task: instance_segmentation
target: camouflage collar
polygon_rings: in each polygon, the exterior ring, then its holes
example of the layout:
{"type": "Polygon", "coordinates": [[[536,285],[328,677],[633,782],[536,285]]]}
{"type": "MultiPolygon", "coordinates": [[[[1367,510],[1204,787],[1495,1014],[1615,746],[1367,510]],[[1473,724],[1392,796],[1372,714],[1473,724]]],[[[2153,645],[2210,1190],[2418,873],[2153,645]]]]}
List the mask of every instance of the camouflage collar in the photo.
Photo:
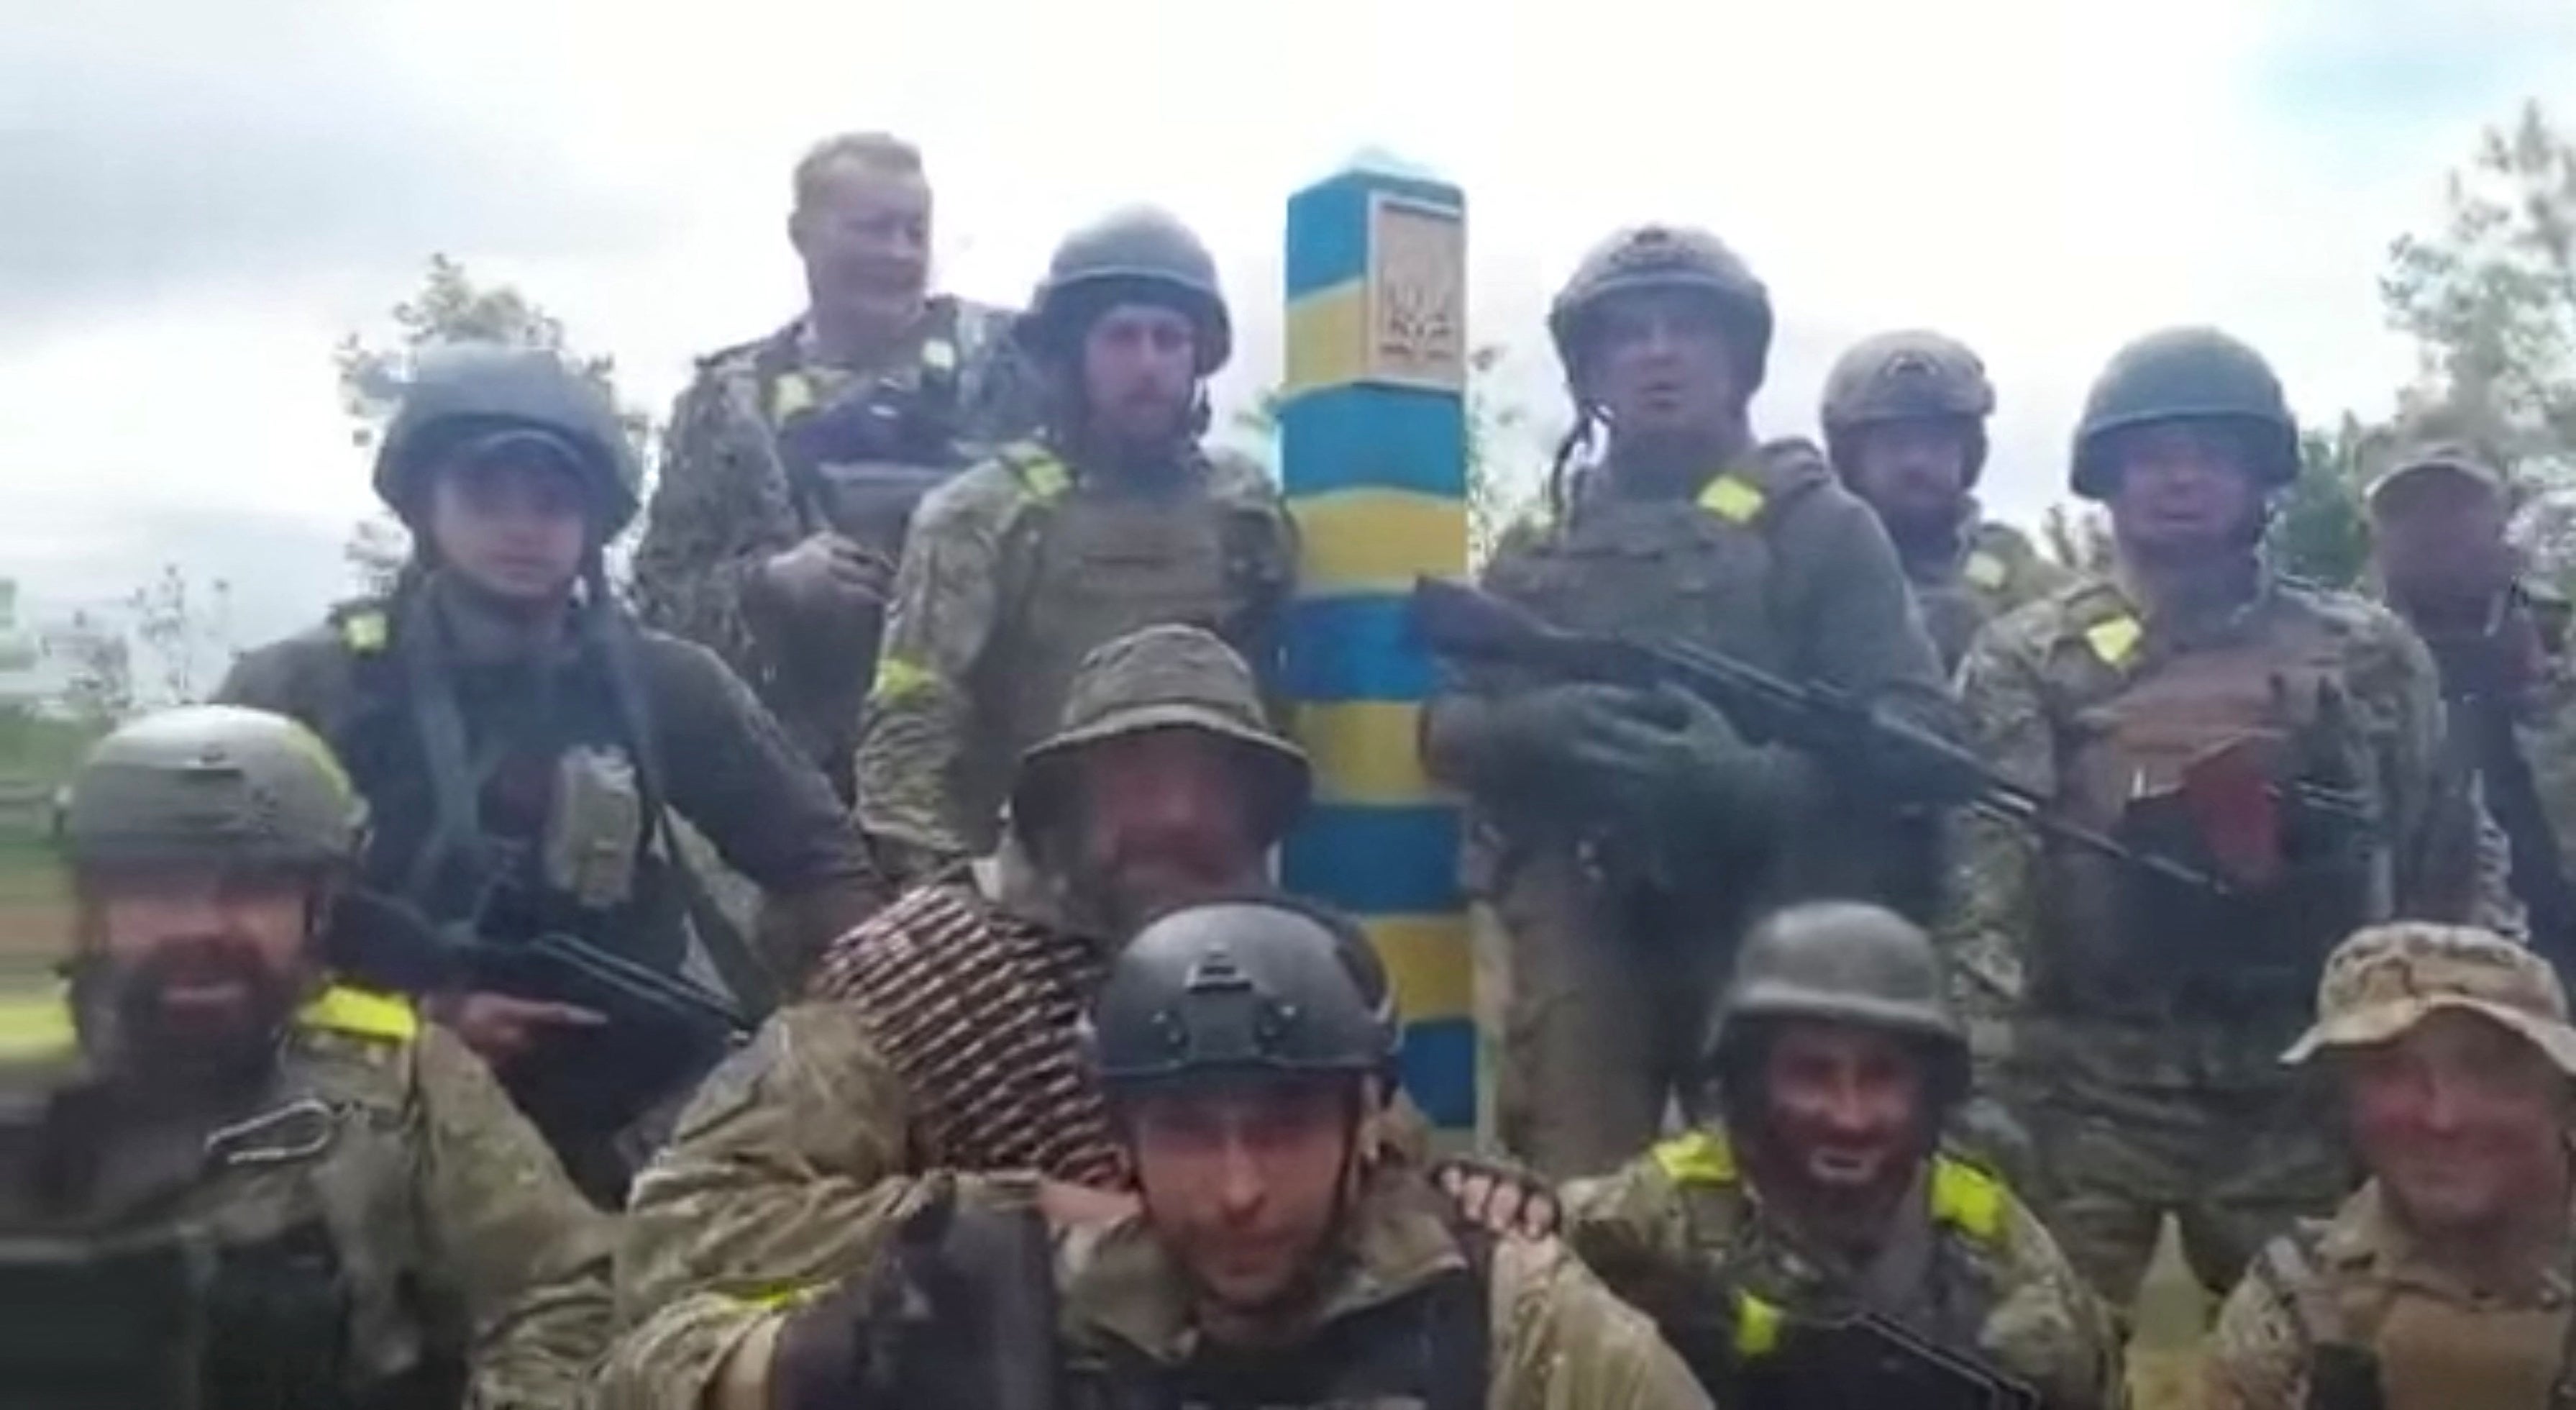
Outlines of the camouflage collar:
{"type": "MultiPolygon", "coordinates": [[[[1413,1293],[1440,1276],[1469,1266],[1440,1210],[1439,1196],[1412,1174],[1392,1165],[1375,1172],[1330,1252],[1331,1268],[1292,1325],[1280,1326],[1280,1344],[1299,1344],[1333,1323],[1413,1293]]],[[[1067,1307],[1088,1333],[1113,1339],[1163,1365],[1183,1363],[1199,1352],[1202,1341],[1189,1277],[1140,1218],[1133,1217],[1068,1247],[1067,1307]]]]}
{"type": "MultiPolygon", "coordinates": [[[[2357,1191],[2333,1217],[2319,1243],[2320,1258],[2340,1271],[2365,1275],[2454,1303],[2494,1301],[2500,1290],[2473,1286],[2456,1271],[2432,1256],[2426,1242],[2388,1201],[2379,1182],[2373,1178],[2357,1191]]],[[[2541,1268],[2538,1287],[2501,1293],[2509,1303],[2563,1306],[2576,1294],[2576,1213],[2571,1213],[2570,1234],[2552,1259],[2541,1268]]]]}
{"type": "Polygon", "coordinates": [[[929,350],[935,345],[947,345],[946,360],[953,366],[955,352],[953,331],[956,321],[957,301],[950,296],[933,292],[926,295],[914,325],[899,338],[887,344],[885,357],[862,363],[845,363],[825,357],[817,345],[811,312],[802,313],[774,337],[797,364],[868,375],[910,369],[926,361],[936,360],[929,350]]]}

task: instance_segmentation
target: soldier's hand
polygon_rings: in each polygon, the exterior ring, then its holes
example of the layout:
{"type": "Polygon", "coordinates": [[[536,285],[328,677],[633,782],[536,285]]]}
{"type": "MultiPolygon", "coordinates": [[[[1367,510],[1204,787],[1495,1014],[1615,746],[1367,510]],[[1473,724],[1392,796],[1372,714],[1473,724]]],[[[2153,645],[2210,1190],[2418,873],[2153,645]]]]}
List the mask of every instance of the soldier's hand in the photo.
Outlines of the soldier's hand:
{"type": "Polygon", "coordinates": [[[894,568],[887,558],[837,533],[824,531],[767,560],[762,569],[762,582],[774,599],[794,615],[827,615],[858,610],[883,604],[890,590],[894,568]]]}
{"type": "Polygon", "coordinates": [[[1551,1186],[1533,1173],[1487,1158],[1453,1158],[1436,1163],[1431,1171],[1441,1190],[1451,1198],[1466,1219],[1496,1234],[1541,1238],[1555,1234],[1561,1222],[1561,1210],[1551,1186]]]}
{"type": "Polygon", "coordinates": [[[606,1015],[579,1006],[487,992],[463,992],[433,996],[425,1005],[433,1020],[453,1032],[492,1067],[500,1068],[526,1055],[551,1033],[569,1028],[593,1028],[606,1024],[606,1015]]]}
{"type": "Polygon", "coordinates": [[[1130,1192],[1113,1191],[1055,1180],[1046,1180],[1040,1184],[1037,1200],[1040,1209],[1050,1226],[1060,1231],[1080,1226],[1111,1223],[1138,1212],[1141,1205],[1136,1196],[1130,1192]]]}

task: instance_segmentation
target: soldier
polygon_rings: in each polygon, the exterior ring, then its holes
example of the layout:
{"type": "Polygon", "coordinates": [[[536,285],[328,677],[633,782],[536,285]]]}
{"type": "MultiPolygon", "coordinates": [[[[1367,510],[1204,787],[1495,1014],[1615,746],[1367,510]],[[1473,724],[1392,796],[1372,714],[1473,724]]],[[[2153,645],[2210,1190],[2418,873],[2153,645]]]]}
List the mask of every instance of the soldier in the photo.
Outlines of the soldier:
{"type": "Polygon", "coordinates": [[[2571,1267],[2576,1267],[2576,1171],[2571,1171],[2571,1111],[2576,1111],[2576,1038],[2559,978],[2528,950],[2472,928],[2410,924],[2364,930],[2336,951],[2320,985],[2316,1026],[2288,1053],[2288,1061],[2324,1064],[2341,1090],[2352,1141],[2372,1179],[2329,1221],[2310,1221],[2269,1245],[2222,1308],[2208,1365],[2209,1410],[2439,1410],[2566,1406],[2571,1390],[2571,1267]]]}
{"type": "MultiPolygon", "coordinates": [[[[1937,1150],[1945,1115],[1966,1096],[1967,1045],[1945,999],[1937,956],[1922,929],[1875,905],[1817,901],[1774,912],[1747,938],[1720,1014],[1706,1076],[1724,1094],[1723,1124],[1666,1141],[1616,1174],[1572,1182],[1553,1213],[1569,1244],[1618,1294],[1655,1318],[1721,1406],[1986,1403],[1970,1391],[2014,1386],[2055,1410],[2094,1410],[2123,1403],[2119,1350],[2109,1319],[2040,1224],[1993,1174],[1937,1150]]],[[[1521,1221],[1524,1193],[1468,1170],[1451,1181],[1471,1214],[1500,1226],[1521,1221]]]]}
{"type": "Polygon", "coordinates": [[[1034,414],[1006,334],[1009,313],[928,291],[932,197],[917,149],[893,136],[865,132],[826,139],[797,164],[788,234],[804,266],[809,310],[777,334],[706,356],[671,414],[663,466],[633,570],[645,621],[716,650],[758,693],[847,800],[859,712],[873,671],[885,597],[913,507],[924,492],[1028,428],[1034,414]]]}
{"type": "Polygon", "coordinates": [[[2376,572],[2390,604],[2427,643],[2440,670],[2454,749],[2476,781],[2509,845],[2511,887],[2528,914],[2535,942],[2563,973],[2576,965],[2576,892],[2571,892],[2571,828],[2576,826],[2576,674],[2568,660],[2570,605],[2556,589],[2522,573],[2506,535],[2511,501],[2503,477],[2465,446],[2434,445],[2419,448],[2373,486],[2368,495],[2376,572]]]}
{"type": "Polygon", "coordinates": [[[1954,670],[1978,629],[1997,615],[2065,586],[2067,571],[2039,556],[2025,535],[2007,525],[1982,519],[1973,493],[1988,455],[1986,421],[1994,409],[1994,392],[1982,362],[1968,346],[1937,332],[1911,330],[1886,333],[1864,340],[1844,353],[1827,376],[1821,412],[1829,455],[1841,480],[1875,510],[1894,543],[1945,668],[1954,670]]]}
{"type": "Polygon", "coordinates": [[[893,1249],[852,1239],[848,1226],[809,1215],[771,1235],[825,1246],[798,1284],[708,1314],[697,1335],[723,1359],[712,1395],[623,1342],[602,1376],[605,1403],[634,1410],[751,1409],[976,1404],[1499,1407],[1503,1410],[1605,1410],[1710,1404],[1644,1318],[1615,1300],[1555,1241],[1499,1240],[1455,1228],[1442,1200],[1414,1174],[1379,1163],[1372,1128],[1391,1089],[1398,1039],[1392,992],[1363,935],[1347,921],[1285,900],[1248,897],[1185,906],[1146,926],[1113,962],[1086,1030],[1090,1064],[1109,1096],[1117,1140],[1142,1189],[1141,1206],[1114,1219],[1049,1218],[1046,1200],[1025,1176],[957,1177],[907,1192],[893,1249]]]}
{"type": "Polygon", "coordinates": [[[636,627],[605,588],[599,554],[634,511],[634,465],[606,397],[551,354],[467,345],[424,358],[380,449],[375,489],[414,532],[416,554],[391,598],[339,609],[324,627],[248,654],[220,689],[221,699],[289,713],[334,741],[377,819],[360,872],[365,891],[415,912],[437,936],[373,934],[334,961],[375,984],[425,996],[428,1010],[492,1064],[589,1193],[611,1203],[672,1100],[720,1057],[736,1010],[763,1006],[772,978],[711,904],[670,839],[669,809],[690,820],[731,865],[773,893],[782,966],[791,968],[876,907],[881,893],[863,844],[826,785],[740,683],[706,649],[636,627]],[[699,957],[719,967],[732,1004],[684,975],[699,957]]]}
{"type": "MultiPolygon", "coordinates": [[[[1921,895],[1932,883],[1924,851],[1886,820],[1930,791],[1859,751],[1831,760],[1745,736],[1714,708],[1681,694],[1472,671],[1430,706],[1424,742],[1431,771],[1472,797],[1468,884],[1500,923],[1506,978],[1498,1111],[1504,1143],[1552,1179],[1611,1170],[1651,1142],[1698,1061],[1704,1024],[1740,928],[1770,903],[1807,894],[1921,895]]],[[[1745,408],[1763,376],[1773,319],[1764,288],[1724,245],[1702,232],[1650,226],[1619,233],[1589,255],[1551,307],[1550,327],[1580,415],[1579,438],[1607,422],[1607,459],[1581,477],[1546,520],[1509,530],[1483,573],[1485,587],[1566,628],[1661,635],[1720,650],[1792,680],[1827,682],[1873,708],[1946,737],[1957,732],[1938,663],[1882,527],[1804,442],[1753,444],[1745,408]]]]}
{"type": "Polygon", "coordinates": [[[871,1237],[928,1171],[1037,1170],[1058,1202],[1120,1206],[1132,1172],[1076,1044],[1075,1023],[1099,987],[1113,943],[1155,913],[1190,900],[1260,886],[1267,854],[1306,805],[1310,780],[1304,755],[1266,727],[1249,669],[1214,636],[1194,628],[1161,625],[1098,648],[1076,676],[1058,732],[1029,751],[1015,786],[1008,843],[993,859],[954,868],[917,888],[832,948],[811,1002],[780,1011],[748,1050],[717,1070],[682,1121],[678,1138],[636,1184],[620,1266],[620,1304],[626,1320],[645,1319],[630,1343],[678,1387],[706,1385],[724,1346],[708,1328],[742,1321],[734,1299],[746,1289],[814,1280],[871,1237]]]}
{"type": "Polygon", "coordinates": [[[22,1406],[572,1406],[609,1337],[609,1233],[479,1061],[397,998],[331,983],[315,943],[355,858],[365,808],[322,741],[291,720],[235,707],[192,707],[144,718],[97,745],[74,782],[65,843],[79,910],[70,988],[43,1010],[0,1014],[0,1032],[18,1041],[0,1071],[17,1079],[0,1097],[0,1401],[22,1406]],[[67,1045],[55,1062],[38,1064],[27,1040],[48,1030],[67,1045]]]}
{"type": "Polygon", "coordinates": [[[2093,387],[2074,439],[2072,490],[2107,506],[2119,559],[2115,577],[2073,587],[1994,622],[1971,649],[1960,680],[1981,753],[2067,820],[2113,833],[2169,870],[2038,844],[2007,827],[1971,819],[1952,969],[1986,1086],[2013,1096],[2046,1167],[2039,1207],[2071,1258],[2114,1308],[2128,1308],[2168,1212],[2180,1219],[2185,1254],[2205,1286],[2226,1289],[2261,1242],[2301,1213],[2328,1209],[2347,1186],[2347,1165],[2309,1102],[2271,1058],[2297,1026],[2327,949],[2360,925],[2398,915],[2515,920],[2497,877],[2482,868],[2475,801],[2444,779],[2438,682],[2423,645],[2389,613],[2359,598],[2277,577],[2259,552],[2268,498],[2297,474],[2296,428],[2272,370],[2252,348],[2211,329],[2155,333],[2120,351],[2093,387]]]}
{"type": "Polygon", "coordinates": [[[1232,331],[1211,258],[1195,236],[1164,213],[1131,209],[1066,238],[1017,334],[1042,373],[1051,401],[1045,439],[1012,447],[931,495],[903,558],[859,754],[859,816],[900,875],[917,879],[947,860],[990,850],[1012,761],[1052,728],[1074,668],[1094,646],[1159,621],[1195,624],[1220,634],[1268,681],[1296,561],[1292,528],[1266,472],[1246,458],[1202,447],[1204,380],[1227,362],[1232,331]]]}

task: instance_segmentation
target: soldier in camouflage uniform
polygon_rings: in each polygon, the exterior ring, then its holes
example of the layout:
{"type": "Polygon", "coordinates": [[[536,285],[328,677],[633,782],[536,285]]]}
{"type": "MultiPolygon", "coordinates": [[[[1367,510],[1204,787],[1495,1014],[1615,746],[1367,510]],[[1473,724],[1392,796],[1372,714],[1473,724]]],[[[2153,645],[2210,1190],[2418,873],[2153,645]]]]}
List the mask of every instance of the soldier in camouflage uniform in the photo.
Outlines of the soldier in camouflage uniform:
{"type": "Polygon", "coordinates": [[[1164,213],[1134,209],[1073,233],[1060,247],[1018,336],[1041,372],[1051,400],[1045,437],[1008,448],[925,500],[898,576],[858,760],[860,818],[900,873],[914,878],[950,859],[989,851],[1013,760],[1053,727],[1069,679],[1087,651],[1129,631],[1160,622],[1192,623],[1222,635],[1268,683],[1296,563],[1293,530],[1266,471],[1245,457],[1203,447],[1204,380],[1227,362],[1232,331],[1211,258],[1195,236],[1164,213]]]}
{"type": "MultiPolygon", "coordinates": [[[[2054,1410],[2100,1410],[2123,1402],[2120,1358],[2110,1319],[2035,1218],[1993,1174],[1937,1149],[1945,1114],[1966,1095],[1967,1053],[1930,940],[1920,928],[1876,906],[1818,901],[1775,912],[1747,939],[1719,1017],[1708,1077],[1725,1096],[1723,1124],[1666,1141],[1615,1175],[1577,1180],[1564,1189],[1553,1215],[1569,1244],[1617,1293],[1656,1319],[1720,1404],[1985,1404],[1957,1391],[2011,1382],[2054,1410]],[[1909,1338],[1957,1359],[1966,1374],[1944,1375],[1936,1357],[1914,1356],[1909,1338]],[[1866,1331],[1826,1325],[1858,1313],[1881,1319],[1866,1331]]],[[[1471,1176],[1452,1184],[1471,1214],[1499,1224],[1526,1207],[1508,1185],[1492,1191],[1471,1176]]]]}
{"type": "Polygon", "coordinates": [[[1843,482],[1872,506],[1889,532],[1946,670],[1954,670],[1975,634],[1988,620],[2066,585],[2067,571],[2039,556],[2026,536],[2007,525],[1982,519],[1973,493],[1988,454],[1986,421],[1994,409],[1994,391],[1981,361],[1967,345],[1935,332],[1908,329],[1867,338],[1844,353],[1828,375],[1820,413],[1829,456],[1843,482]]]}
{"type": "Polygon", "coordinates": [[[2527,950],[2475,929],[2405,923],[2361,932],[2335,954],[2321,981],[2316,1024],[2287,1057],[2327,1066],[2341,1091],[2354,1145],[2373,1178],[2329,1220],[2310,1221],[2269,1245],[2221,1310],[2209,1361],[2208,1410],[2557,1410],[2576,1405],[2576,1126],[2576,1033],[2558,977],[2527,950]]]}
{"type": "MultiPolygon", "coordinates": [[[[1503,954],[1499,1124],[1505,1145],[1553,1179],[1610,1171],[1650,1143],[1699,1062],[1705,1021],[1741,927],[1768,904],[1805,895],[1921,896],[1932,885],[1927,851],[1893,818],[1935,791],[1857,750],[1830,760],[1743,734],[1714,708],[1687,696],[1493,670],[1466,671],[1427,711],[1424,753],[1432,773],[1472,797],[1466,881],[1503,933],[1479,941],[1503,954]]],[[[1662,635],[1723,652],[1792,680],[1825,682],[1937,736],[1957,733],[1941,672],[1883,528],[1806,442],[1754,443],[1745,410],[1764,373],[1773,319],[1765,289],[1725,245],[1702,232],[1651,225],[1619,233],[1588,255],[1554,303],[1549,324],[1581,417],[1577,439],[1608,425],[1607,458],[1569,484],[1561,466],[1552,513],[1506,531],[1483,575],[1484,588],[1566,628],[1662,635]]]]}
{"type": "Polygon", "coordinates": [[[335,985],[318,964],[316,938],[354,858],[364,807],[319,737],[281,717],[228,707],[192,707],[142,719],[103,740],[74,780],[65,842],[80,911],[70,990],[0,1013],[0,1340],[0,1403],[23,1406],[547,1408],[576,1405],[609,1333],[609,1233],[478,1060],[396,997],[335,985]]]}
{"type": "Polygon", "coordinates": [[[649,1344],[623,1343],[602,1377],[605,1403],[625,1410],[873,1410],[922,1405],[1062,1405],[1074,1410],[1176,1405],[1291,1407],[1420,1406],[1444,1410],[1685,1410],[1710,1404],[1644,1318],[1617,1301],[1555,1241],[1499,1240],[1462,1228],[1417,1174],[1379,1162],[1371,1129],[1392,1086],[1399,1036],[1393,993],[1364,936],[1346,920],[1275,898],[1243,898],[1184,906],[1144,927],[1111,965],[1085,1032],[1088,1062],[1108,1096],[1119,1146],[1144,1195],[1138,1208],[1113,1218],[1067,1217],[1024,1176],[960,1177],[910,1189],[892,1248],[848,1223],[804,1217],[771,1237],[804,1241],[815,1254],[801,1282],[700,1313],[699,1341],[723,1360],[714,1384],[673,1374],[649,1344]]]}
{"type": "Polygon", "coordinates": [[[2565,974],[2576,971],[2576,742],[2576,668],[2569,659],[2570,603],[2554,587],[2520,571],[2517,553],[2506,537],[2512,498],[2503,477],[2472,450],[2460,445],[2429,445],[2415,450],[2369,490],[2376,574],[2390,605],[2424,638],[2440,668],[2453,745],[2510,845],[2512,889],[2528,914],[2534,943],[2565,974]]]}
{"type": "Polygon", "coordinates": [[[823,141],[798,164],[788,232],[805,269],[809,311],[776,334],[706,356],[669,419],[663,466],[633,567],[639,607],[647,623],[712,648],[758,691],[797,743],[847,797],[859,712],[872,675],[885,598],[912,511],[921,494],[1030,427],[1035,413],[1008,337],[1010,313],[928,290],[932,195],[915,148],[885,134],[852,134],[823,141]]]}
{"type": "Polygon", "coordinates": [[[2268,498],[2297,474],[2296,429],[2273,372],[2254,350],[2212,329],[2155,333],[2120,351],[2093,387],[2073,445],[2073,492],[2107,505],[2119,555],[2116,575],[2072,587],[1990,624],[1962,666],[1962,694],[1984,757],[2064,816],[2201,875],[2198,885],[2088,851],[2042,845],[2009,825],[1970,820],[1952,968],[1987,1086],[2012,1098],[2045,1162],[2040,1208],[2071,1258],[2115,1308],[2129,1306],[2167,1213],[2177,1214],[2192,1269],[2213,1291],[2230,1286],[2254,1250],[2297,1215],[2328,1209],[2348,1186],[2348,1166],[2306,1094],[2272,1059],[2299,1025],[2326,951],[2359,925],[2400,915],[2520,923],[2482,836],[2480,811],[2444,764],[2438,678],[2423,645],[2388,612],[2353,595],[2305,586],[2273,574],[2259,552],[2268,498]]]}
{"type": "Polygon", "coordinates": [[[451,348],[423,359],[381,446],[375,488],[414,531],[415,556],[389,600],[350,604],[320,628],[248,653],[219,688],[219,699],[292,715],[331,740],[369,801],[375,822],[360,870],[369,897],[399,900],[438,934],[368,933],[332,960],[374,984],[426,996],[430,1011],[492,1064],[589,1193],[616,1204],[631,1166],[693,1082],[723,1056],[723,996],[702,995],[683,1035],[661,1003],[605,1010],[600,997],[521,973],[526,944],[562,935],[663,988],[699,989],[703,961],[748,1014],[885,899],[864,844],[819,772],[800,756],[738,679],[704,648],[638,627],[605,587],[600,551],[635,512],[635,467],[606,396],[551,354],[481,345],[451,348]],[[676,812],[773,900],[767,963],[706,899],[669,826],[676,812]]]}
{"type": "Polygon", "coordinates": [[[1304,755],[1266,727],[1249,669],[1214,636],[1195,628],[1161,625],[1096,649],[1075,679],[1056,733],[1028,753],[1014,791],[1009,842],[995,857],[934,876],[832,948],[810,1002],[783,1010],[700,1091],[673,1144],[636,1184],[618,1282],[630,1358],[679,1395],[708,1383],[759,1290],[837,1275],[929,1171],[1037,1170],[1064,1201],[1074,1187],[1124,1192],[1132,1172],[1076,1043],[1075,1024],[1102,982],[1113,943],[1153,913],[1193,898],[1260,887],[1267,854],[1306,804],[1309,782],[1304,755]]]}

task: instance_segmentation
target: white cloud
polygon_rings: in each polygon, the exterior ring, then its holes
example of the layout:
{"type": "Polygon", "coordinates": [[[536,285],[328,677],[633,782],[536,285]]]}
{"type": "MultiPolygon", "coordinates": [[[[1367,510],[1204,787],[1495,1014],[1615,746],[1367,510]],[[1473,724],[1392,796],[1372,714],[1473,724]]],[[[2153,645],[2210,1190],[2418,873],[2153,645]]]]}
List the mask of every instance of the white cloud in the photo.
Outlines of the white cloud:
{"type": "MultiPolygon", "coordinates": [[[[939,185],[945,274],[963,292],[1016,301],[1066,227],[1114,203],[1150,197],[1194,220],[1221,251],[1247,335],[1236,395],[1276,372],[1280,208],[1291,190],[1362,144],[1382,145],[1458,179],[1470,197],[1475,336],[1516,345],[1515,378],[1532,400],[1556,395],[1538,314],[1584,246],[1614,224],[1649,217],[1705,222],[1739,245],[1776,292],[1785,329],[1762,419],[1774,431],[1805,430],[1826,359],[1852,337],[1904,322],[1947,327],[1980,346],[2003,387],[1992,498],[2019,516],[2056,497],[2065,432],[2091,373],[2124,338],[2168,321],[2221,321],[2271,351],[2309,415],[2378,402],[2406,363],[2380,328],[2372,281],[2386,239],[2435,215],[2440,170],[2523,93],[2576,89],[2576,36],[2552,0],[2479,0],[2473,11],[2409,0],[2085,4],[2070,0],[1815,0],[1799,5],[1330,0],[1216,7],[1170,0],[958,0],[828,7],[757,0],[704,8],[417,0],[373,9],[364,33],[332,31],[354,62],[338,92],[388,85],[428,115],[379,133],[507,133],[518,145],[471,200],[441,163],[443,201],[406,200],[396,162],[376,220],[324,219],[361,196],[337,185],[295,185],[316,224],[365,249],[312,252],[307,269],[154,284],[0,358],[0,482],[19,511],[0,536],[0,566],[34,543],[95,542],[134,505],[228,505],[334,528],[364,509],[363,472],[333,405],[327,349],[337,333],[409,292],[402,273],[437,248],[522,285],[567,319],[581,343],[617,353],[639,400],[665,402],[696,352],[762,333],[793,311],[799,286],[780,231],[788,168],[808,141],[841,127],[888,126],[925,144],[939,185]],[[2404,55],[2450,35],[2455,55],[2367,124],[2330,98],[2343,71],[2393,83],[2384,32],[2404,55]],[[565,237],[543,241],[495,216],[515,202],[563,217],[565,237]],[[2463,71],[2508,87],[2460,92],[2463,71]]],[[[291,163],[299,124],[326,154],[337,114],[326,104],[243,123],[291,163]]],[[[249,103],[260,74],[202,87],[249,103]]]]}

